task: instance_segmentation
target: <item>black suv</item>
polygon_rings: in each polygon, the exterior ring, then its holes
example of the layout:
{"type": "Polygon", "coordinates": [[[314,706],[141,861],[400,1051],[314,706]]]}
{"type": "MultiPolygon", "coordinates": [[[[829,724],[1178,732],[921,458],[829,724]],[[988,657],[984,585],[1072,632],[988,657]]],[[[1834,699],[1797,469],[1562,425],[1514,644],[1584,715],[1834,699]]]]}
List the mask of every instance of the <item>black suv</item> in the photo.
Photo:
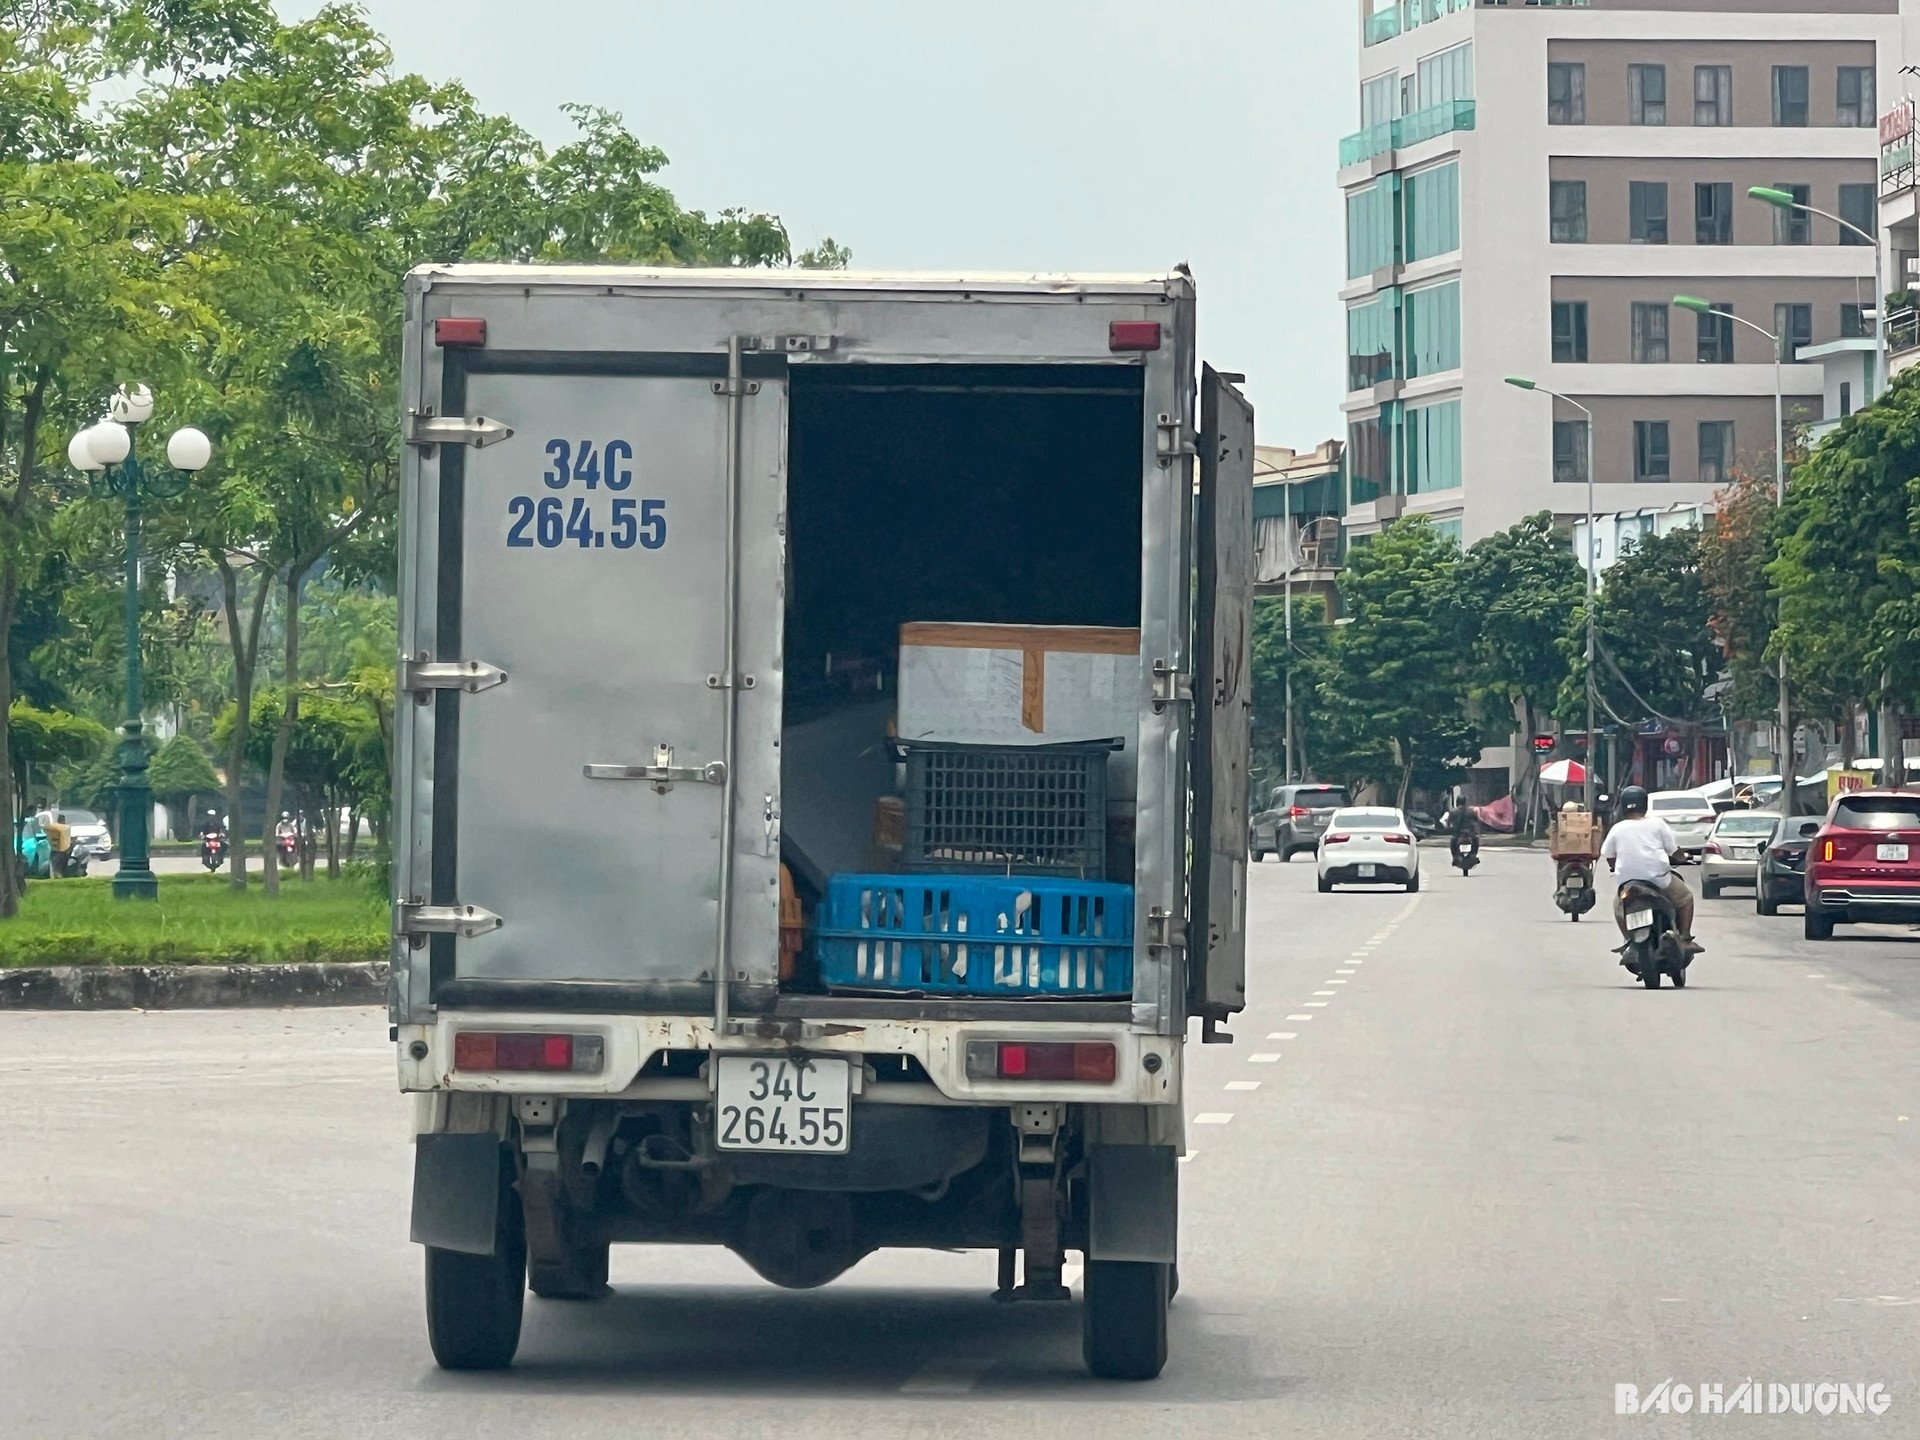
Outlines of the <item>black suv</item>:
{"type": "Polygon", "coordinates": [[[1285,862],[1298,852],[1315,852],[1333,811],[1352,804],[1346,787],[1320,783],[1301,783],[1274,787],[1268,809],[1254,816],[1250,829],[1250,856],[1256,863],[1275,853],[1285,862]]]}

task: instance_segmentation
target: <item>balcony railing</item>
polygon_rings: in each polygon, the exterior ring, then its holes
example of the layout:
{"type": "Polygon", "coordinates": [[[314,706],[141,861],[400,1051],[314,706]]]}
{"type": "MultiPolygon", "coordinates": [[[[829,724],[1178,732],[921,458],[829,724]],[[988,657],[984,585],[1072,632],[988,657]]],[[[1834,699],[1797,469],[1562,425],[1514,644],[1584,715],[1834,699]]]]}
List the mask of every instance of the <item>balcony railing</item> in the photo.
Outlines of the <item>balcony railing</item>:
{"type": "Polygon", "coordinates": [[[1339,162],[1342,167],[1358,164],[1390,150],[1402,148],[1458,130],[1475,129],[1475,101],[1455,100],[1430,107],[1389,122],[1380,122],[1342,140],[1340,144],[1339,162]]]}
{"type": "Polygon", "coordinates": [[[1370,46],[1395,37],[1400,33],[1400,12],[1398,6],[1367,16],[1364,43],[1370,46]]]}
{"type": "Polygon", "coordinates": [[[1889,353],[1899,353],[1920,347],[1920,310],[1908,308],[1891,312],[1887,318],[1887,346],[1889,353]]]}
{"type": "MultiPolygon", "coordinates": [[[[1447,14],[1471,9],[1475,0],[1402,0],[1399,4],[1367,16],[1365,30],[1365,44],[1370,46],[1391,39],[1407,30],[1438,19],[1447,14]]],[[[1586,3],[1586,0],[1567,0],[1567,3],[1586,3]]]]}

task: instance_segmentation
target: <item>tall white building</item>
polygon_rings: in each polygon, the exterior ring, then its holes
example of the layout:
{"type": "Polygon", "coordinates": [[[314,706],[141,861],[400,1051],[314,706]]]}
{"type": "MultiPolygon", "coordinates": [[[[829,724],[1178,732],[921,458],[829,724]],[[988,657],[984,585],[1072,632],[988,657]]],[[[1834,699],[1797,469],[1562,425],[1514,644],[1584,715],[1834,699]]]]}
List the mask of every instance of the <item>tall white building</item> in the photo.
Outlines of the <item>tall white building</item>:
{"type": "MultiPolygon", "coordinates": [[[[1782,212],[1746,195],[1752,185],[1790,189],[1808,203],[1874,228],[1878,187],[1880,95],[1900,93],[1898,0],[1357,0],[1360,129],[1341,143],[1339,178],[1347,216],[1349,530],[1359,539],[1401,513],[1426,513],[1467,544],[1536,510],[1584,514],[1589,434],[1577,409],[1502,383],[1517,374],[1574,398],[1594,413],[1591,454],[1600,512],[1708,503],[1735,464],[1772,472],[1774,368],[1770,342],[1733,322],[1675,307],[1676,295],[1696,296],[1785,337],[1789,355],[1863,335],[1872,321],[1874,252],[1825,221],[1782,212]]],[[[1785,373],[1789,423],[1823,418],[1821,366],[1795,362],[1785,373]]],[[[1851,387],[1833,405],[1866,403],[1851,387]]]]}

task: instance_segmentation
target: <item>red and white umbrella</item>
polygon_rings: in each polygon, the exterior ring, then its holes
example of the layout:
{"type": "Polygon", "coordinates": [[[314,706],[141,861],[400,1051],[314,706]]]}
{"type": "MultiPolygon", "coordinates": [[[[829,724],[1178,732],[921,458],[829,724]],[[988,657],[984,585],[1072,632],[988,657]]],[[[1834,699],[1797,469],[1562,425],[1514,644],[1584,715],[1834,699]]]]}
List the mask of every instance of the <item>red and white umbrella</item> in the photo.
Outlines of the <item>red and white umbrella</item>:
{"type": "Polygon", "coordinates": [[[1541,783],[1555,786],[1584,785],[1587,778],[1586,768],[1580,762],[1570,759],[1562,759],[1543,766],[1539,773],[1541,783]]]}

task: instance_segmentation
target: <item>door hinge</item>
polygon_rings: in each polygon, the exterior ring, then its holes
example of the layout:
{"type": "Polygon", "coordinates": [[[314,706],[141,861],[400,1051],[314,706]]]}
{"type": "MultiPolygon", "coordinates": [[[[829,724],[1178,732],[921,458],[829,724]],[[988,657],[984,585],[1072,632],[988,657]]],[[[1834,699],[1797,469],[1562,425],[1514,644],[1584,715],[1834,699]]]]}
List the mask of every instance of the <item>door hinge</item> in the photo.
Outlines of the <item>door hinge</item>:
{"type": "Polygon", "coordinates": [[[409,410],[406,431],[407,444],[430,449],[440,444],[459,444],[480,448],[509,438],[515,431],[502,422],[484,417],[440,416],[409,410]]]}
{"type": "Polygon", "coordinates": [[[437,906],[417,901],[402,901],[396,907],[395,931],[417,946],[429,935],[450,934],[460,938],[472,938],[501,928],[504,923],[502,917],[479,907],[460,904],[437,906]]]}
{"type": "Polygon", "coordinates": [[[791,334],[787,335],[742,336],[742,350],[781,354],[812,353],[831,351],[836,347],[837,337],[830,334],[791,334]]]}
{"type": "Polygon", "coordinates": [[[698,766],[674,766],[673,749],[669,744],[656,745],[655,762],[651,765],[587,764],[582,768],[586,778],[597,780],[642,781],[652,782],[658,793],[666,794],[676,782],[725,785],[727,769],[723,762],[714,761],[698,766]]]}
{"type": "Polygon", "coordinates": [[[1180,917],[1157,905],[1150,908],[1147,918],[1146,937],[1148,950],[1176,950],[1185,951],[1188,943],[1183,922],[1180,917]]]}
{"type": "Polygon", "coordinates": [[[423,655],[402,660],[397,685],[399,692],[413,694],[419,703],[425,704],[436,690],[457,690],[474,693],[502,684],[508,677],[505,671],[486,662],[469,660],[433,661],[423,655]]]}
{"type": "Polygon", "coordinates": [[[1163,412],[1158,415],[1156,430],[1156,454],[1161,468],[1169,467],[1175,458],[1195,456],[1198,452],[1197,432],[1172,414],[1163,412]]]}
{"type": "Polygon", "coordinates": [[[1192,702],[1192,674],[1171,666],[1163,658],[1155,658],[1152,667],[1152,681],[1151,702],[1156,713],[1162,712],[1168,704],[1175,702],[1192,702]]]}

